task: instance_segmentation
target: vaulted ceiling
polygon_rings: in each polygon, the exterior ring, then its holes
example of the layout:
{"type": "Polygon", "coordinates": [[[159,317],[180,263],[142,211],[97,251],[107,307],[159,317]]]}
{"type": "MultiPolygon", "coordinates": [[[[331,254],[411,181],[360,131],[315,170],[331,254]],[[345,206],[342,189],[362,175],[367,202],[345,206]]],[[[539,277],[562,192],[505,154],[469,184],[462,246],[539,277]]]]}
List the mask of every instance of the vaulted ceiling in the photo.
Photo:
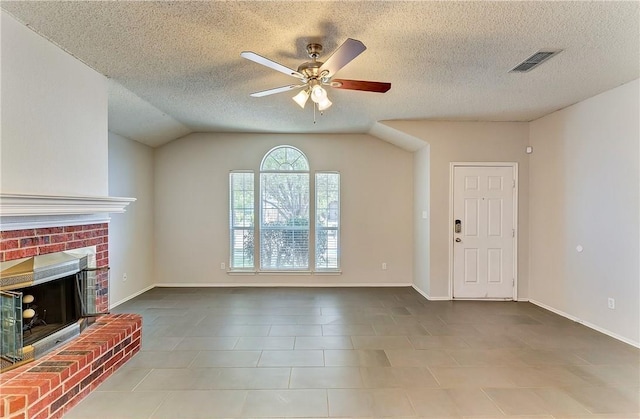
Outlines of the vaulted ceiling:
{"type": "Polygon", "coordinates": [[[193,131],[232,132],[333,133],[368,132],[377,121],[404,119],[509,121],[529,121],[640,77],[640,2],[500,2],[362,1],[353,2],[243,1],[144,1],[140,2],[116,1],[1,1],[2,8],[23,23],[110,79],[109,129],[153,147],[193,131]],[[295,91],[258,98],[249,97],[249,93],[298,82],[293,78],[239,57],[242,51],[250,50],[294,69],[309,60],[304,47],[312,41],[324,45],[323,61],[349,37],[364,42],[367,50],[338,72],[340,78],[392,82],[391,90],[384,94],[334,89],[327,90],[334,105],[314,122],[312,106],[301,109],[291,99],[295,91]],[[561,53],[530,72],[517,74],[508,71],[540,49],[562,49],[561,53]]]}

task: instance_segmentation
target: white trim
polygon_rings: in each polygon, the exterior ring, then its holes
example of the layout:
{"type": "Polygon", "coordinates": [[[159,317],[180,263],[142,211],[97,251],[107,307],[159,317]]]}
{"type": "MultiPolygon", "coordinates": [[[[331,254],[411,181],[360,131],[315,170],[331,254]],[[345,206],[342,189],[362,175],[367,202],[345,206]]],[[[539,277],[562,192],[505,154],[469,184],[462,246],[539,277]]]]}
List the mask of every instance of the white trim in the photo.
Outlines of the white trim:
{"type": "Polygon", "coordinates": [[[298,271],[292,270],[291,271],[287,270],[274,270],[272,271],[256,271],[256,275],[263,276],[275,276],[273,275],[282,276],[310,276],[313,272],[309,270],[302,270],[298,271]]]}
{"type": "Polygon", "coordinates": [[[45,228],[83,225],[109,223],[111,219],[108,213],[101,214],[82,214],[50,216],[22,216],[0,217],[0,230],[5,231],[10,231],[37,228],[45,228]]]}
{"type": "Polygon", "coordinates": [[[452,300],[450,298],[445,296],[441,297],[432,297],[430,296],[414,284],[412,284],[411,287],[428,300],[431,301],[448,301],[452,300]]]}
{"type": "Polygon", "coordinates": [[[136,200],[135,198],[100,196],[75,196],[53,195],[9,194],[4,193],[0,195],[0,216],[41,216],[62,215],[85,214],[112,213],[121,213],[125,211],[125,207],[136,200]]]}
{"type": "Polygon", "coordinates": [[[160,288],[167,287],[182,287],[186,288],[193,287],[225,287],[229,288],[244,287],[310,287],[308,288],[332,287],[411,287],[412,283],[346,283],[342,282],[338,283],[278,283],[275,282],[271,283],[156,283],[155,286],[160,288]]]}
{"type": "MultiPolygon", "coordinates": [[[[518,292],[518,238],[519,232],[518,226],[519,184],[518,177],[519,167],[517,162],[450,162],[450,169],[449,178],[450,182],[449,195],[449,226],[453,226],[454,218],[453,210],[454,202],[454,171],[455,167],[511,167],[513,171],[513,180],[515,183],[513,189],[513,227],[514,231],[513,244],[513,290],[512,301],[518,301],[517,290],[518,292]]],[[[450,299],[454,300],[453,289],[453,281],[454,249],[453,245],[454,241],[453,230],[448,227],[449,233],[449,295],[450,299]]],[[[478,299],[482,301],[487,299],[478,299]]],[[[505,301],[501,299],[497,301],[505,301]]]]}
{"type": "Polygon", "coordinates": [[[454,298],[453,301],[482,301],[501,302],[511,302],[516,301],[511,298],[478,298],[464,297],[462,298],[454,298]]]}
{"type": "Polygon", "coordinates": [[[529,302],[551,312],[583,325],[606,335],[640,349],[640,343],[624,337],[617,334],[601,327],[593,324],[589,322],[584,321],[578,318],[560,310],[554,308],[538,301],[529,298],[529,302]]]}
{"type": "Polygon", "coordinates": [[[288,270],[261,271],[253,270],[244,270],[238,269],[236,270],[229,270],[226,272],[228,275],[235,276],[237,275],[242,276],[258,275],[259,276],[272,276],[276,275],[287,276],[294,276],[298,275],[303,276],[308,276],[312,275],[319,276],[337,276],[342,275],[342,270],[332,270],[312,271],[304,270],[300,271],[288,270]]]}
{"type": "Polygon", "coordinates": [[[134,298],[156,287],[154,286],[156,285],[151,285],[147,287],[115,303],[111,304],[109,308],[110,310],[134,298]]]}

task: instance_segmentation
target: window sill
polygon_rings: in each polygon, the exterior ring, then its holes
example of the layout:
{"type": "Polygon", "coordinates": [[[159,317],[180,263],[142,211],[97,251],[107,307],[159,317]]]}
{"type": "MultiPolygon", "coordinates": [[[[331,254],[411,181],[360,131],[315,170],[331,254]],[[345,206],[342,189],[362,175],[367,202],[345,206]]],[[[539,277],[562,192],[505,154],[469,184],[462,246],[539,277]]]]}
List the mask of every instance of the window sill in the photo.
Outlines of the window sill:
{"type": "Polygon", "coordinates": [[[325,276],[335,276],[343,274],[341,270],[333,270],[311,271],[297,271],[283,270],[285,271],[277,270],[262,271],[250,270],[228,270],[227,273],[228,275],[237,276],[248,276],[253,275],[268,276],[272,276],[276,275],[281,276],[308,276],[312,275],[325,276]]]}

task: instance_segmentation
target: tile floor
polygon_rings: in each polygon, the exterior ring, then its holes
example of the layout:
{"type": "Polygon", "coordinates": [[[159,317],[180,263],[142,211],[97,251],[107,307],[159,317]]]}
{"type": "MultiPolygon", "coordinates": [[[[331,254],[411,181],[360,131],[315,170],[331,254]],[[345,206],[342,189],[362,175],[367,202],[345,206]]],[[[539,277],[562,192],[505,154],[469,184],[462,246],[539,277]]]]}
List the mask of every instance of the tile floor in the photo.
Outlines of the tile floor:
{"type": "Polygon", "coordinates": [[[155,288],[118,307],[114,312],[133,312],[143,315],[143,343],[141,352],[66,415],[65,419],[94,418],[140,419],[153,418],[289,417],[563,418],[640,418],[640,350],[632,347],[528,303],[502,302],[429,302],[411,288],[155,288]]]}

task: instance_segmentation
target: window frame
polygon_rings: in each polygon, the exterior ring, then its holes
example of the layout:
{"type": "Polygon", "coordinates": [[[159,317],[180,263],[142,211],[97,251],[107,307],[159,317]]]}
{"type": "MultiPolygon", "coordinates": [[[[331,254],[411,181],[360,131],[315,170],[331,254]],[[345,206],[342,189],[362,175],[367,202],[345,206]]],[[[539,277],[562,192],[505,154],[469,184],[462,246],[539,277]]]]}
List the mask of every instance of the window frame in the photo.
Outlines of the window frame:
{"type": "Polygon", "coordinates": [[[312,275],[341,275],[341,178],[340,171],[323,170],[313,171],[309,159],[303,151],[293,145],[283,144],[272,148],[265,153],[257,170],[230,170],[229,183],[229,262],[227,274],[234,275],[312,275]],[[292,225],[286,230],[307,230],[307,263],[305,268],[288,267],[263,268],[262,258],[263,210],[263,174],[273,174],[273,173],[296,174],[306,174],[308,201],[307,215],[308,223],[306,228],[292,225]],[[317,207],[318,197],[316,188],[317,177],[322,174],[336,174],[338,178],[338,212],[337,227],[319,227],[317,223],[318,219],[318,211],[317,207]],[[233,227],[234,210],[233,205],[234,194],[232,176],[239,173],[251,174],[253,183],[253,221],[250,227],[233,227]],[[291,148],[304,158],[306,163],[306,170],[283,170],[263,169],[268,157],[275,151],[282,148],[291,148]],[[252,266],[234,266],[234,256],[233,239],[235,230],[251,231],[253,235],[253,253],[252,266]],[[326,267],[318,266],[316,250],[319,231],[336,231],[336,267],[326,267]]]}
{"type": "Polygon", "coordinates": [[[255,204],[255,190],[256,186],[255,177],[255,172],[252,170],[233,170],[229,172],[229,258],[229,262],[228,266],[230,271],[243,272],[255,270],[256,267],[255,260],[256,225],[255,220],[256,213],[255,204]],[[235,208],[234,205],[234,195],[235,191],[233,181],[233,176],[237,174],[250,174],[253,185],[252,193],[253,197],[252,205],[251,209],[253,213],[252,218],[252,222],[250,226],[234,227],[234,221],[235,208]],[[234,232],[235,230],[252,232],[253,238],[253,243],[252,262],[251,266],[246,266],[244,263],[241,267],[235,266],[234,253],[234,232]]]}
{"type": "MultiPolygon", "coordinates": [[[[339,272],[341,268],[341,174],[337,171],[316,171],[314,174],[314,256],[314,270],[318,272],[339,272]],[[318,189],[318,175],[337,175],[338,179],[337,202],[337,218],[335,226],[320,226],[318,222],[318,217],[321,210],[318,207],[318,200],[319,196],[318,189]],[[323,267],[318,265],[318,251],[319,233],[323,231],[329,232],[331,231],[335,231],[337,244],[336,251],[336,267],[323,267]]],[[[329,204],[327,207],[327,211],[331,211],[329,204]]]]}

